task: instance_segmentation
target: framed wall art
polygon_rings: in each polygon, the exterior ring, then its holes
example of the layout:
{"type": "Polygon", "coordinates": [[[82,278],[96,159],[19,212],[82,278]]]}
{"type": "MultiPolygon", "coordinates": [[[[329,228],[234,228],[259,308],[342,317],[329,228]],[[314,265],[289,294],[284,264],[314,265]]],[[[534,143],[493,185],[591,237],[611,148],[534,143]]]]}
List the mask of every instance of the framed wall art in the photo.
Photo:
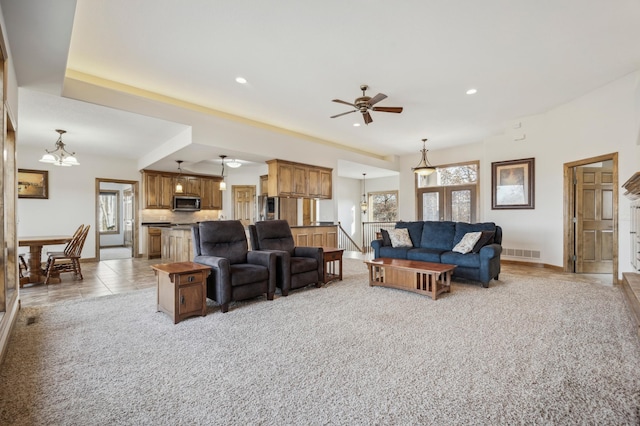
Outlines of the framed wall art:
{"type": "Polygon", "coordinates": [[[48,171],[44,170],[38,170],[18,169],[18,198],[48,199],[48,171]]]}
{"type": "Polygon", "coordinates": [[[534,209],[535,189],[535,177],[534,173],[535,159],[533,158],[523,159],[499,162],[492,162],[492,209],[534,209]]]}

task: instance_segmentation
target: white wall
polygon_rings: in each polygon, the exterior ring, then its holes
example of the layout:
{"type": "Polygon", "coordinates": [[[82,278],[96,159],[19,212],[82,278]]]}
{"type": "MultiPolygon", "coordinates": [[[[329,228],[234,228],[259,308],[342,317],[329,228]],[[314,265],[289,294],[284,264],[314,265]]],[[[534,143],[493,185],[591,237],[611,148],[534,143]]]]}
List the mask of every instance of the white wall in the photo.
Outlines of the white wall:
{"type": "MultiPolygon", "coordinates": [[[[472,160],[480,160],[480,221],[493,221],[503,227],[503,246],[541,251],[541,263],[563,266],[563,164],[618,151],[619,185],[623,184],[638,168],[638,132],[640,120],[638,90],[639,73],[633,73],[545,113],[520,119],[512,123],[506,123],[504,134],[475,143],[446,150],[430,151],[429,157],[432,164],[444,164],[472,160]],[[491,210],[491,162],[528,158],[535,157],[535,210],[491,210]],[[513,141],[519,133],[524,133],[527,139],[520,141],[513,141]],[[516,122],[521,122],[521,129],[512,129],[516,122]]],[[[414,177],[409,168],[419,159],[415,156],[401,158],[401,217],[415,218],[416,212],[415,199],[409,196],[415,192],[414,177]]],[[[619,272],[631,271],[629,253],[629,200],[624,197],[621,189],[619,203],[619,272]]]]}
{"type": "MultiPolygon", "coordinates": [[[[71,167],[59,167],[39,162],[45,147],[38,149],[20,145],[18,153],[18,167],[28,169],[49,170],[49,199],[19,199],[17,204],[18,226],[18,236],[71,235],[82,224],[90,224],[91,228],[83,249],[82,258],[95,258],[96,227],[95,220],[95,178],[131,180],[140,180],[140,174],[137,170],[135,160],[117,159],[98,156],[84,155],[80,150],[77,155],[80,165],[71,167]]],[[[44,251],[56,249],[48,246],[44,251]]]]}

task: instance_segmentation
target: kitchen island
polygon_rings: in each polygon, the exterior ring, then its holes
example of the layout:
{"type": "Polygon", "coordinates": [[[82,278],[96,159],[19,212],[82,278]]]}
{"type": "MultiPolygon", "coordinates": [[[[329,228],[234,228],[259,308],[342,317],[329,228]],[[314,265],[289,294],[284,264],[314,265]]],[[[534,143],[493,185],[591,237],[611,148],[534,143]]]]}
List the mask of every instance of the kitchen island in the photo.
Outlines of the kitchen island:
{"type": "Polygon", "coordinates": [[[319,225],[297,226],[291,226],[291,229],[294,240],[296,246],[332,247],[337,248],[338,246],[338,232],[337,225],[333,224],[329,225],[319,225]]]}

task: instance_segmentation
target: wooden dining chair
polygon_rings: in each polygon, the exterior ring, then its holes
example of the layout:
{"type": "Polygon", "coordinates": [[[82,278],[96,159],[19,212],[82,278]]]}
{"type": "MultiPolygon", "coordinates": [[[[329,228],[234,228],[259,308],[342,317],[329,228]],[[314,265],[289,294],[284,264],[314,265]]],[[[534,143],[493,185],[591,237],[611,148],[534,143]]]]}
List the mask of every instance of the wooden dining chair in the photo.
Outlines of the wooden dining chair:
{"type": "Polygon", "coordinates": [[[49,284],[50,278],[57,276],[62,273],[70,272],[74,272],[74,279],[82,280],[83,278],[81,270],[80,260],[83,247],[91,225],[88,225],[83,228],[78,238],[72,240],[68,245],[64,252],[49,254],[45,266],[43,273],[46,277],[44,283],[49,284]]]}
{"type": "Polygon", "coordinates": [[[64,249],[61,251],[53,251],[47,252],[47,256],[52,255],[57,255],[64,254],[71,247],[76,244],[82,233],[85,224],[81,224],[74,233],[72,237],[66,245],[64,249]]]}

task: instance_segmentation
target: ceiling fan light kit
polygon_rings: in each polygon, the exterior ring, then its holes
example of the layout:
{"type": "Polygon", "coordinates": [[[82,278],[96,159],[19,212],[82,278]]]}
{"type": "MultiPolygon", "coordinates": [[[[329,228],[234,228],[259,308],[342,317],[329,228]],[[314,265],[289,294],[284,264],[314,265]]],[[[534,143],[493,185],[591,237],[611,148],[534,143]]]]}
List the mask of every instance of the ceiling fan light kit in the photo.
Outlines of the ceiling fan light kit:
{"type": "Polygon", "coordinates": [[[423,147],[421,151],[421,159],[419,163],[416,167],[412,168],[412,171],[416,174],[424,176],[428,176],[429,175],[436,171],[436,167],[429,164],[427,157],[426,143],[427,139],[422,139],[423,143],[423,147]]]}
{"type": "Polygon", "coordinates": [[[367,85],[361,85],[360,89],[362,90],[362,96],[355,99],[353,103],[346,102],[338,99],[334,99],[333,102],[345,104],[356,108],[353,110],[349,111],[332,116],[329,118],[335,118],[355,112],[359,112],[363,115],[363,119],[366,125],[374,121],[373,120],[369,112],[370,111],[396,113],[401,113],[403,109],[402,107],[374,107],[374,105],[388,97],[386,94],[379,93],[373,97],[366,96],[367,85]]]}

